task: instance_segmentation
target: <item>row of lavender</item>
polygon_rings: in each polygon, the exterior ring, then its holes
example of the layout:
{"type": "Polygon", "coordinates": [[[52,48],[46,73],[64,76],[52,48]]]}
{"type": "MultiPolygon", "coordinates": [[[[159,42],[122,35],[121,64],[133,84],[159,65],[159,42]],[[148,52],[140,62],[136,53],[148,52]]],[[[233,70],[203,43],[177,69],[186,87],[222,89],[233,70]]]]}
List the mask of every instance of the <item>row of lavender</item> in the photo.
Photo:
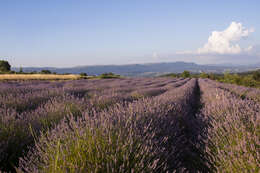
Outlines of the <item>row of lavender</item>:
{"type": "Polygon", "coordinates": [[[44,133],[49,129],[53,127],[63,119],[67,115],[72,115],[75,117],[80,117],[86,111],[91,117],[95,112],[99,112],[108,108],[118,103],[125,106],[129,102],[140,99],[159,95],[171,89],[179,86],[187,82],[187,80],[179,79],[138,79],[132,80],[128,79],[122,80],[96,80],[88,81],[56,82],[52,83],[48,82],[28,83],[7,83],[1,84],[0,97],[1,106],[0,107],[1,116],[0,121],[0,166],[2,170],[9,170],[17,164],[18,158],[27,152],[29,146],[34,146],[34,138],[38,138],[40,133],[44,133]]]}
{"type": "MultiPolygon", "coordinates": [[[[240,87],[235,87],[228,84],[223,84],[208,80],[200,79],[199,82],[202,93],[202,102],[204,106],[199,115],[208,125],[204,135],[208,137],[204,139],[206,146],[206,151],[210,163],[213,163],[211,169],[217,172],[259,172],[260,154],[259,150],[260,142],[260,106],[249,94],[247,99],[241,98],[241,95],[245,89],[240,87]]],[[[246,89],[251,92],[257,93],[257,89],[250,89],[246,89]]],[[[254,98],[259,97],[259,94],[254,96],[254,98]]]]}
{"type": "MultiPolygon", "coordinates": [[[[113,92],[113,89],[124,91],[128,92],[133,91],[137,88],[150,89],[157,88],[160,86],[156,86],[156,82],[160,83],[160,79],[154,80],[155,84],[151,83],[146,79],[142,80],[121,80],[118,84],[118,81],[114,80],[109,80],[101,82],[97,80],[93,80],[88,82],[81,81],[67,82],[58,82],[53,83],[47,82],[36,83],[34,82],[30,83],[26,82],[21,84],[17,82],[15,83],[0,84],[0,102],[1,108],[7,109],[12,108],[19,112],[24,112],[22,111],[34,109],[43,103],[44,103],[54,97],[68,95],[73,95],[77,97],[90,97],[96,94],[103,92],[113,92]]],[[[167,83],[163,83],[162,85],[167,85],[167,83]]]]}
{"type": "Polygon", "coordinates": [[[251,88],[237,85],[233,84],[221,83],[211,80],[206,80],[209,82],[217,86],[218,88],[225,89],[237,95],[243,99],[248,98],[246,99],[251,99],[257,102],[260,102],[260,89],[258,88],[251,88]]]}

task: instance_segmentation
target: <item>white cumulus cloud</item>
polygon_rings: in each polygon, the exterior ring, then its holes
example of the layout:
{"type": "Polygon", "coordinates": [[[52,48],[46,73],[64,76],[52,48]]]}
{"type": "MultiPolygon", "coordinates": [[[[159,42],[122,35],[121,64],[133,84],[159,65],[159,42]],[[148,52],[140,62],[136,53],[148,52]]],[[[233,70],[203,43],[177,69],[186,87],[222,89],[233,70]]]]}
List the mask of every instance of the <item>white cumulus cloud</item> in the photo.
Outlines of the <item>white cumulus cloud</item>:
{"type": "Polygon", "coordinates": [[[177,61],[194,62],[204,64],[218,64],[222,63],[243,64],[251,64],[260,62],[260,44],[255,43],[245,46],[240,46],[239,41],[248,37],[255,29],[250,29],[243,27],[242,23],[236,22],[232,22],[227,28],[222,31],[213,31],[209,37],[207,43],[202,47],[198,49],[194,50],[187,50],[174,52],[162,53],[154,52],[149,55],[149,61],[153,60],[153,62],[168,62],[177,61]]]}
{"type": "Polygon", "coordinates": [[[252,32],[254,32],[254,29],[246,29],[241,23],[233,22],[232,22],[228,28],[223,31],[213,31],[209,38],[208,37],[208,42],[201,48],[200,48],[196,51],[200,54],[207,54],[211,53],[218,54],[239,54],[243,52],[250,51],[252,48],[252,46],[248,46],[250,47],[244,49],[239,46],[238,41],[244,38],[248,37],[248,35],[252,32]]]}

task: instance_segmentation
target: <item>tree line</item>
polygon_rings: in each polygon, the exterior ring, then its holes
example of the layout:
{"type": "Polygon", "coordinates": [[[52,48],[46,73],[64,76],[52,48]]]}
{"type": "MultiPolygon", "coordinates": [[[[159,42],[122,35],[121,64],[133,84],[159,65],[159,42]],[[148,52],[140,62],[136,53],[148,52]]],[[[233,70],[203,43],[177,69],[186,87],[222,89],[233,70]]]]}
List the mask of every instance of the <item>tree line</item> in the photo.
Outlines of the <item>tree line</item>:
{"type": "Polygon", "coordinates": [[[254,71],[239,73],[231,73],[227,71],[227,72],[221,74],[211,73],[204,73],[206,72],[198,73],[192,73],[186,70],[184,72],[176,74],[177,73],[172,73],[164,75],[162,76],[169,77],[174,77],[193,78],[207,78],[221,82],[225,83],[229,83],[246,86],[249,87],[256,87],[260,88],[260,69],[254,71]]]}
{"type": "MultiPolygon", "coordinates": [[[[11,70],[11,66],[9,62],[5,60],[0,60],[0,74],[57,74],[56,72],[52,72],[52,71],[45,69],[42,70],[38,72],[36,71],[28,72],[24,72],[22,67],[20,67],[19,71],[15,71],[11,70]]],[[[85,73],[80,73],[80,76],[87,76],[87,74],[85,73]]],[[[67,74],[69,73],[64,73],[67,74]]]]}
{"type": "MultiPolygon", "coordinates": [[[[58,74],[55,72],[53,72],[49,70],[45,69],[44,69],[39,72],[35,71],[29,72],[24,72],[21,66],[19,70],[20,71],[15,71],[11,70],[11,66],[9,62],[4,60],[0,60],[0,74],[58,74]]],[[[111,72],[107,73],[104,73],[98,76],[93,75],[93,77],[96,77],[104,79],[113,78],[119,78],[122,76],[113,73],[111,72]]],[[[85,78],[89,75],[87,73],[83,72],[82,71],[79,75],[83,78],[85,78]]],[[[65,73],[62,75],[67,75],[70,73],[65,73]]]]}

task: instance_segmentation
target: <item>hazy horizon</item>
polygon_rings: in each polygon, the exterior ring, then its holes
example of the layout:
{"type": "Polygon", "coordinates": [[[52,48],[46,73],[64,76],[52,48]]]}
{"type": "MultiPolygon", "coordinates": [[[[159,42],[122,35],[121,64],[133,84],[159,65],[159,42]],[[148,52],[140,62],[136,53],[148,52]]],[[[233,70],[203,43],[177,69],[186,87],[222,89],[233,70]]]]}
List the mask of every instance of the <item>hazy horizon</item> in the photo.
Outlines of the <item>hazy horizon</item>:
{"type": "Polygon", "coordinates": [[[58,67],[60,66],[40,66],[42,65],[34,66],[13,66],[11,63],[13,69],[14,68],[75,68],[79,67],[94,66],[117,66],[134,65],[141,65],[152,64],[169,63],[175,63],[179,62],[186,63],[194,63],[198,65],[206,65],[211,66],[209,65],[216,66],[244,66],[242,65],[249,66],[253,66],[255,64],[260,64],[260,62],[244,64],[228,63],[199,63],[188,61],[161,61],[159,62],[152,62],[136,63],[132,63],[112,64],[91,64],[87,65],[81,64],[83,65],[66,66],[58,67]]]}
{"type": "Polygon", "coordinates": [[[77,1],[66,0],[62,1],[56,0],[37,1],[29,0],[21,1],[13,0],[0,2],[0,59],[8,60],[13,67],[69,67],[93,65],[114,65],[137,64],[184,61],[199,64],[252,64],[260,62],[260,17],[259,13],[260,7],[260,2],[256,0],[249,1],[237,0],[226,1],[222,0],[216,1],[173,1],[167,0],[162,2],[153,0],[135,1],[85,1],[81,0],[77,1]]]}

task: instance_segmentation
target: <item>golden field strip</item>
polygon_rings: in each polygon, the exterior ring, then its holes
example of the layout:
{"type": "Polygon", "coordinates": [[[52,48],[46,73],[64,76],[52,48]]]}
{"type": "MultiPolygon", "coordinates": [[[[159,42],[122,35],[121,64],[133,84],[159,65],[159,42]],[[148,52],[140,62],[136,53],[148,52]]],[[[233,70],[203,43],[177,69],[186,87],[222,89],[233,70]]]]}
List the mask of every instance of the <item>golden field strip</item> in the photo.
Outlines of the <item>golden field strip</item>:
{"type": "Polygon", "coordinates": [[[72,74],[65,75],[53,74],[0,74],[0,80],[73,80],[80,79],[81,77],[80,75],[72,74]]]}

